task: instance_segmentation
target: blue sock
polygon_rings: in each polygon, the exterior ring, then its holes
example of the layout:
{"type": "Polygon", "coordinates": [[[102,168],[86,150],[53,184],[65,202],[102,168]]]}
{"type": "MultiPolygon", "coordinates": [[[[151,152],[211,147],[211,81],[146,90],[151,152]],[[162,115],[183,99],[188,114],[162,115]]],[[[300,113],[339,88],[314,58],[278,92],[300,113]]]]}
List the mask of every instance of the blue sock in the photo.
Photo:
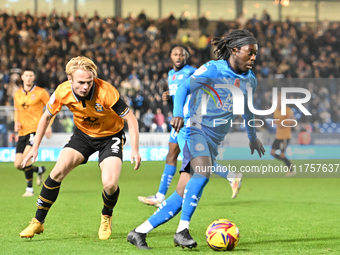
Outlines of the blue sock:
{"type": "Polygon", "coordinates": [[[176,215],[177,215],[180,210],[181,210],[183,198],[175,191],[169,198],[167,198],[157,210],[148,220],[153,227],[155,228],[160,225],[166,222],[176,215]]]}
{"type": "Polygon", "coordinates": [[[202,194],[204,188],[207,183],[208,183],[209,179],[199,174],[195,173],[186,185],[185,190],[183,201],[181,218],[179,219],[186,221],[190,221],[191,218],[197,206],[199,200],[202,194]]]}
{"type": "Polygon", "coordinates": [[[162,176],[158,192],[164,195],[165,196],[167,192],[169,186],[175,173],[176,173],[176,166],[174,166],[166,164],[162,176]]]}
{"type": "Polygon", "coordinates": [[[229,171],[226,167],[219,164],[215,162],[214,165],[215,172],[214,173],[222,177],[223,178],[227,179],[227,177],[229,173],[229,171]]]}

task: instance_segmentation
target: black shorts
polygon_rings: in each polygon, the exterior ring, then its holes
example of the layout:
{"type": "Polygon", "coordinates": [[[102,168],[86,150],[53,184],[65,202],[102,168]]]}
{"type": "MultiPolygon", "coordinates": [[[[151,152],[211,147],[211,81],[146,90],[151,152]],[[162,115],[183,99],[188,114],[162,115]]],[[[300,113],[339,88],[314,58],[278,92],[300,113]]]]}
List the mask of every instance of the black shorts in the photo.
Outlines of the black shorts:
{"type": "Polygon", "coordinates": [[[113,156],[122,159],[123,155],[123,146],[125,143],[126,139],[124,131],[122,130],[116,134],[111,136],[94,138],[89,136],[83,132],[76,128],[74,133],[71,138],[68,142],[64,147],[64,148],[68,147],[73,149],[79,152],[84,156],[85,160],[81,164],[87,163],[88,159],[91,155],[97,151],[99,151],[99,163],[101,163],[105,158],[113,156]]]}
{"type": "Polygon", "coordinates": [[[281,150],[281,152],[285,152],[289,144],[290,139],[275,139],[275,140],[272,146],[272,149],[279,150],[281,150]]]}
{"type": "Polygon", "coordinates": [[[25,136],[19,136],[18,143],[17,141],[16,148],[16,153],[23,153],[27,145],[28,146],[33,146],[35,134],[35,132],[33,132],[25,136]]]}

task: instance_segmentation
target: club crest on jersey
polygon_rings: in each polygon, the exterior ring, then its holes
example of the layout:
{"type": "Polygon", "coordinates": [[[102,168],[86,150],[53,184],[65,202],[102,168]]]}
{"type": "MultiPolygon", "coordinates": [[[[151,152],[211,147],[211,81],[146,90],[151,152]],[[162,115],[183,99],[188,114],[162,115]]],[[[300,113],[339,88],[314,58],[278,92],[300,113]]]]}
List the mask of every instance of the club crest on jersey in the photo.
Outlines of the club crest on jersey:
{"type": "Polygon", "coordinates": [[[96,111],[98,112],[102,112],[103,110],[103,106],[98,103],[96,103],[95,106],[96,111]]]}
{"type": "Polygon", "coordinates": [[[183,78],[183,74],[181,74],[178,76],[178,80],[184,79],[183,78]]]}

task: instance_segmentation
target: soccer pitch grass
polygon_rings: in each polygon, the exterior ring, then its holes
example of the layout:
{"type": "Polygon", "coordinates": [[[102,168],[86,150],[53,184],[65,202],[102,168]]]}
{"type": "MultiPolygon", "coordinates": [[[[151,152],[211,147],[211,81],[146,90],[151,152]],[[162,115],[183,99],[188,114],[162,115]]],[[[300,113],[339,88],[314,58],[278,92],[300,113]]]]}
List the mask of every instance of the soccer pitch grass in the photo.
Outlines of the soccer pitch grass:
{"type": "MultiPolygon", "coordinates": [[[[35,174],[34,179],[35,197],[21,197],[25,190],[24,174],[14,169],[13,163],[0,163],[0,188],[1,192],[0,203],[1,207],[0,222],[0,254],[113,254],[117,253],[132,254],[181,254],[186,251],[173,247],[173,237],[179,221],[179,216],[148,234],[147,241],[152,250],[138,250],[126,241],[126,237],[129,232],[143,222],[155,211],[155,207],[147,206],[137,201],[137,196],[141,195],[145,196],[153,194],[157,191],[160,178],[165,162],[142,162],[141,168],[135,172],[129,162],[124,162],[119,185],[121,189],[120,197],[114,211],[112,236],[107,240],[99,240],[97,233],[99,228],[102,205],[101,193],[102,189],[100,170],[95,162],[90,162],[77,168],[69,174],[63,182],[58,199],[48,214],[46,220],[44,233],[31,239],[21,239],[18,234],[24,229],[35,214],[37,200],[40,190],[35,184],[35,174]]],[[[281,178],[243,178],[241,191],[235,200],[231,199],[231,188],[223,178],[212,178],[206,187],[201,200],[191,222],[191,234],[198,243],[198,247],[190,252],[197,254],[216,253],[207,246],[205,239],[205,228],[215,219],[226,218],[235,222],[240,232],[240,243],[232,253],[239,254],[340,254],[340,201],[339,196],[340,178],[297,178],[298,176],[286,179],[282,173],[281,178]]],[[[279,161],[227,161],[232,164],[237,165],[244,163],[251,165],[264,163],[279,164],[279,161]]],[[[339,160],[309,160],[308,163],[339,163],[339,160]]],[[[167,195],[174,191],[179,176],[177,172],[167,195]]],[[[44,163],[49,172],[55,163],[44,163]]],[[[307,162],[294,160],[294,164],[307,162]]],[[[43,165],[40,161],[37,165],[43,165]]]]}

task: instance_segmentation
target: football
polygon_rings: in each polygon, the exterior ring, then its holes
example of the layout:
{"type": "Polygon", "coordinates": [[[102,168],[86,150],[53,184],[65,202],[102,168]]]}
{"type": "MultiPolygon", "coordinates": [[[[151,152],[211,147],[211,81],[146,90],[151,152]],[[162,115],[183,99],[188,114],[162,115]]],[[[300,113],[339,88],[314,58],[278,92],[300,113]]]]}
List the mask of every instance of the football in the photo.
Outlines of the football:
{"type": "Polygon", "coordinates": [[[239,231],[236,225],[231,221],[227,219],[218,219],[211,223],[208,227],[206,231],[206,240],[210,248],[211,248],[216,251],[230,251],[234,249],[237,245],[239,241],[239,231]]]}

